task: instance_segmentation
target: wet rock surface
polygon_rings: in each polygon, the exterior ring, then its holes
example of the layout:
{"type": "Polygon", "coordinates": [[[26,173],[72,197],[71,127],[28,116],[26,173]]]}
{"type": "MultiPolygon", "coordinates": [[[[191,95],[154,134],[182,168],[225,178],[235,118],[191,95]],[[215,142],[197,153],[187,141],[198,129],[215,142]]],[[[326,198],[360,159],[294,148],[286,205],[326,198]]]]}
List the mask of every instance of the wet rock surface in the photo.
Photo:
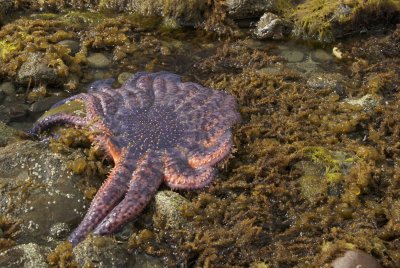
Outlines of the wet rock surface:
{"type": "Polygon", "coordinates": [[[10,143],[20,140],[21,140],[20,134],[22,133],[13,128],[9,127],[5,124],[1,122],[0,123],[0,147],[3,147],[10,143]]]}
{"type": "Polygon", "coordinates": [[[12,99],[15,99],[15,95],[16,93],[14,84],[11,82],[5,82],[0,84],[0,92],[6,96],[12,99]]]}
{"type": "Polygon", "coordinates": [[[91,236],[86,239],[77,245],[73,250],[74,256],[75,254],[75,259],[79,267],[90,264],[94,265],[99,268],[116,267],[130,267],[135,263],[135,259],[132,256],[123,245],[118,244],[116,241],[111,238],[91,236]]]}
{"type": "Polygon", "coordinates": [[[234,19],[239,19],[256,18],[260,17],[263,13],[271,10],[274,6],[274,0],[227,0],[226,4],[228,11],[229,16],[234,19]]]}
{"type": "Polygon", "coordinates": [[[8,268],[19,267],[24,267],[47,268],[51,266],[46,262],[46,255],[50,248],[42,247],[33,243],[27,243],[29,244],[24,244],[16,246],[6,251],[0,253],[0,267],[8,268]]]}
{"type": "Polygon", "coordinates": [[[67,47],[69,50],[70,48],[70,54],[75,54],[79,51],[80,47],[80,45],[78,41],[72,40],[63,40],[57,43],[59,44],[59,45],[67,47]]]}
{"type": "Polygon", "coordinates": [[[272,13],[265,13],[256,24],[256,28],[254,32],[255,37],[262,40],[269,39],[273,39],[278,40],[282,39],[289,34],[289,27],[290,27],[289,23],[284,21],[283,19],[276,15],[272,13]]]}
{"type": "Polygon", "coordinates": [[[341,96],[345,96],[346,92],[346,85],[349,84],[349,79],[344,76],[344,75],[337,73],[316,73],[311,76],[307,81],[307,85],[311,88],[316,90],[327,89],[331,89],[341,96]]]}
{"type": "Polygon", "coordinates": [[[185,225],[190,225],[190,223],[183,217],[181,209],[185,206],[190,206],[190,202],[178,193],[171,191],[161,191],[156,194],[155,199],[155,210],[154,221],[158,227],[162,228],[171,229],[178,229],[185,225]]]}
{"type": "Polygon", "coordinates": [[[47,240],[47,236],[51,235],[51,227],[56,223],[61,223],[74,224],[79,222],[82,214],[86,209],[87,204],[82,196],[82,194],[75,186],[75,180],[72,174],[67,168],[67,158],[61,155],[50,152],[48,148],[44,143],[31,141],[20,141],[1,148],[0,159],[0,184],[1,186],[0,213],[10,215],[21,220],[20,235],[17,241],[25,243],[30,242],[43,243],[47,240]]]}
{"type": "Polygon", "coordinates": [[[109,67],[111,63],[111,60],[107,58],[104,54],[100,53],[93,53],[87,57],[87,61],[89,65],[90,66],[94,68],[100,68],[98,69],[109,67]]]}
{"type": "Polygon", "coordinates": [[[19,83],[27,84],[31,82],[46,83],[60,83],[60,78],[57,74],[55,69],[50,67],[50,63],[45,60],[43,53],[38,52],[34,52],[27,55],[27,59],[21,66],[18,71],[17,78],[19,83]]]}
{"type": "Polygon", "coordinates": [[[42,98],[30,105],[29,110],[30,112],[35,113],[43,112],[47,110],[53,105],[59,101],[60,101],[65,98],[61,96],[52,96],[48,97],[42,98]]]}

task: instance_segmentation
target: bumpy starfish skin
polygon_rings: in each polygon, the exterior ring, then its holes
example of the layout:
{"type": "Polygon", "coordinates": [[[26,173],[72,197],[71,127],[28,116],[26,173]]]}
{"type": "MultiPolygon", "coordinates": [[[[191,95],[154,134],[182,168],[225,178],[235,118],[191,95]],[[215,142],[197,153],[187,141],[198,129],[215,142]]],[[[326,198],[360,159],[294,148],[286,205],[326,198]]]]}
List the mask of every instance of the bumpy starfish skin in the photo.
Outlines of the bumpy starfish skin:
{"type": "Polygon", "coordinates": [[[162,182],[174,189],[199,189],[210,183],[215,174],[213,166],[229,154],[232,143],[231,127],[240,120],[235,99],[227,93],[206,88],[194,83],[182,83],[177,75],[165,72],[157,73],[138,73],[131,77],[121,88],[111,89],[112,80],[97,81],[89,87],[88,93],[82,93],[64,100],[54,105],[56,107],[71,101],[81,101],[85,104],[86,116],[82,117],[60,113],[41,118],[29,133],[35,135],[56,125],[65,124],[78,127],[87,127],[93,134],[93,142],[100,145],[115,162],[115,166],[110,174],[95,196],[87,213],[81,223],[68,238],[73,245],[79,243],[91,230],[96,234],[110,234],[140,213],[151,200],[162,182]]]}

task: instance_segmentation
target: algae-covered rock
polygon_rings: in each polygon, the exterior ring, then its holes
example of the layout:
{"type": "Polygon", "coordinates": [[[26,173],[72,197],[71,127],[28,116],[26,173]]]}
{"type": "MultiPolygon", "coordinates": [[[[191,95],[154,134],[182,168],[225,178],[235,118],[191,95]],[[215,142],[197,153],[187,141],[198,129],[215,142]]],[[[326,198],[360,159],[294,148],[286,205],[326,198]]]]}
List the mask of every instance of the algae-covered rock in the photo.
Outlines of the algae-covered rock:
{"type": "Polygon", "coordinates": [[[296,167],[301,170],[302,174],[300,178],[301,191],[303,196],[312,202],[329,195],[339,197],[343,194],[345,190],[343,186],[344,182],[344,178],[349,172],[351,166],[355,164],[356,159],[352,156],[343,152],[337,151],[331,151],[321,147],[317,147],[313,148],[309,148],[305,149],[308,160],[297,163],[296,167]]]}
{"type": "Polygon", "coordinates": [[[182,210],[185,206],[190,206],[190,202],[178,193],[171,191],[161,191],[156,194],[155,199],[155,204],[156,212],[153,220],[159,228],[174,229],[178,229],[185,225],[190,225],[183,215],[182,210]]]}
{"type": "Polygon", "coordinates": [[[335,39],[344,37],[353,34],[365,33],[371,31],[382,30],[391,25],[395,25],[399,22],[400,14],[400,2],[393,0],[373,0],[369,1],[359,0],[350,1],[310,0],[305,0],[292,11],[286,13],[294,22],[294,35],[303,39],[312,39],[324,42],[333,42],[335,39]]]}
{"type": "Polygon", "coordinates": [[[335,92],[341,97],[346,95],[346,86],[349,82],[349,79],[343,75],[339,73],[313,73],[309,79],[307,81],[307,85],[311,88],[315,90],[330,89],[335,92]]]}
{"type": "MultiPolygon", "coordinates": [[[[66,0],[49,0],[41,1],[27,0],[26,3],[30,9],[43,10],[53,10],[55,9],[60,11],[67,8],[87,10],[88,9],[104,11],[115,11],[132,12],[148,16],[156,15],[166,17],[171,17],[176,19],[181,23],[185,25],[189,24],[193,25],[201,22],[204,13],[207,9],[209,5],[207,0],[191,0],[187,1],[173,0],[139,0],[141,1],[133,0],[124,1],[112,0],[104,0],[100,1],[90,0],[87,1],[81,0],[71,2],[66,0]]],[[[19,2],[15,0],[14,2],[19,2]]]]}
{"type": "Polygon", "coordinates": [[[49,67],[50,64],[46,60],[43,53],[35,52],[37,53],[29,53],[27,56],[27,60],[23,63],[18,71],[17,78],[18,82],[27,84],[33,81],[44,83],[60,83],[60,78],[57,74],[56,69],[49,67]]]}
{"type": "Polygon", "coordinates": [[[83,267],[86,265],[95,265],[100,268],[115,267],[132,267],[130,266],[134,261],[134,257],[131,256],[123,245],[119,244],[111,238],[107,237],[90,236],[76,246],[73,251],[78,267],[83,267]]]}

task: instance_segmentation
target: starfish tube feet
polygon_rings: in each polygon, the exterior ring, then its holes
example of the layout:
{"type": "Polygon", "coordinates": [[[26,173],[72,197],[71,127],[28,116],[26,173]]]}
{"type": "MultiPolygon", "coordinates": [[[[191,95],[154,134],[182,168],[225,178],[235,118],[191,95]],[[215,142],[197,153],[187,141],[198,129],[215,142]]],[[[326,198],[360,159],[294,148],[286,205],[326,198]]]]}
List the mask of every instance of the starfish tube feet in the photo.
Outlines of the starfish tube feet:
{"type": "Polygon", "coordinates": [[[100,188],[94,198],[87,213],[81,223],[71,234],[68,239],[74,246],[77,244],[103,220],[113,208],[123,197],[128,187],[129,179],[132,172],[133,168],[127,161],[126,157],[122,157],[118,163],[115,166],[107,179],[100,188]]]}
{"type": "Polygon", "coordinates": [[[163,178],[161,163],[158,161],[153,161],[154,157],[147,156],[144,160],[139,163],[135,171],[132,175],[132,179],[129,183],[129,188],[124,198],[102,221],[93,232],[100,235],[110,234],[117,230],[118,228],[134,218],[141,213],[141,212],[151,200],[157,191],[162,181],[162,176],[163,178]]]}

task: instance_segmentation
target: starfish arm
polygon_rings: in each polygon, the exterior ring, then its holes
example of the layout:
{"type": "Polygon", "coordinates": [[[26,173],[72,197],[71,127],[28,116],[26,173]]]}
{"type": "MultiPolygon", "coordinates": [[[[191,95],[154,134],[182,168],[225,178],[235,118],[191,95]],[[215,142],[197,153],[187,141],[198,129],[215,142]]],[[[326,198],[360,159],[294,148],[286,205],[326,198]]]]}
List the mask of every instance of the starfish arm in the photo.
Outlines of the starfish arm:
{"type": "Polygon", "coordinates": [[[61,114],[56,114],[48,116],[43,119],[36,124],[34,126],[28,133],[31,136],[36,136],[41,133],[41,132],[50,128],[54,126],[59,125],[65,124],[75,126],[82,127],[86,125],[87,123],[86,119],[78,116],[70,115],[63,113],[59,113],[61,114]]]}
{"type": "Polygon", "coordinates": [[[162,181],[162,164],[157,157],[152,157],[148,153],[138,165],[135,171],[132,175],[132,178],[129,184],[129,188],[124,198],[101,222],[94,231],[95,234],[103,235],[112,233],[120,227],[138,215],[146,207],[157,191],[162,181]]]}
{"type": "Polygon", "coordinates": [[[174,152],[166,154],[164,158],[164,181],[166,185],[173,189],[197,189],[202,188],[208,185],[213,179],[215,175],[215,171],[214,168],[208,166],[195,169],[191,168],[179,155],[178,153],[172,153],[174,152]]]}
{"type": "Polygon", "coordinates": [[[115,166],[107,179],[98,191],[94,198],[86,215],[80,224],[71,234],[68,239],[74,246],[77,244],[103,220],[113,208],[123,197],[128,188],[129,179],[133,169],[133,165],[129,164],[129,160],[124,154],[115,166]]]}
{"type": "Polygon", "coordinates": [[[232,132],[228,131],[220,137],[211,147],[207,148],[203,148],[199,146],[190,151],[188,158],[189,165],[193,168],[197,168],[205,166],[212,166],[224,159],[229,153],[232,145],[232,140],[231,133],[232,132]]]}
{"type": "Polygon", "coordinates": [[[143,108],[150,106],[154,103],[154,93],[153,86],[154,78],[158,75],[157,73],[151,74],[143,72],[144,73],[138,73],[126,82],[122,87],[126,89],[124,94],[128,96],[129,95],[133,95],[139,107],[143,108]]]}

